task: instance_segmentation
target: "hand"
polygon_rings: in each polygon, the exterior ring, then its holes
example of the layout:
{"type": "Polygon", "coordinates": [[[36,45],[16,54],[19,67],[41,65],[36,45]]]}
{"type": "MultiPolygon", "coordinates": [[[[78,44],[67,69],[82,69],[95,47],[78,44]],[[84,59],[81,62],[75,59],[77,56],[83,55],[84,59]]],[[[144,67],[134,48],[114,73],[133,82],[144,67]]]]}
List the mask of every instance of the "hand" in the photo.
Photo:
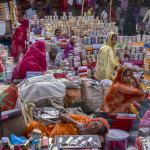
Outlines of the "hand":
{"type": "Polygon", "coordinates": [[[83,124],[78,123],[78,124],[75,125],[75,126],[77,129],[80,135],[85,135],[86,133],[86,132],[85,128],[83,124]]]}
{"type": "Polygon", "coordinates": [[[67,114],[61,113],[60,115],[59,113],[59,118],[62,122],[67,123],[68,123],[68,122],[70,118],[67,114]]]}

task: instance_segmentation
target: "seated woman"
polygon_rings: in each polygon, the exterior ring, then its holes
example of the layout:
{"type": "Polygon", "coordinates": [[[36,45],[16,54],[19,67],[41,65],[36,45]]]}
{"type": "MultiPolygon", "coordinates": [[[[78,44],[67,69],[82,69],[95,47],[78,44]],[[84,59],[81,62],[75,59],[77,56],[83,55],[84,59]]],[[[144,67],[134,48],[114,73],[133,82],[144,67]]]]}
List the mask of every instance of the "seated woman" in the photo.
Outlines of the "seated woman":
{"type": "Polygon", "coordinates": [[[70,41],[68,41],[65,48],[64,53],[62,57],[63,60],[67,58],[68,58],[68,53],[69,55],[70,50],[74,50],[75,36],[71,36],[70,41]]]}
{"type": "Polygon", "coordinates": [[[130,110],[131,104],[133,104],[135,102],[141,102],[144,95],[144,93],[140,83],[136,78],[137,77],[133,76],[132,71],[130,68],[126,67],[121,67],[123,68],[119,69],[117,76],[114,81],[113,85],[110,88],[105,96],[103,101],[101,110],[108,113],[106,114],[110,117],[116,116],[115,115],[115,113],[128,113],[132,112],[130,110]],[[130,85],[134,82],[136,85],[136,87],[135,87],[132,85],[130,85]]]}
{"type": "Polygon", "coordinates": [[[28,38],[27,34],[28,34],[27,32],[29,28],[29,20],[30,19],[26,18],[24,19],[23,20],[20,26],[18,26],[20,27],[16,29],[14,35],[13,34],[13,39],[11,45],[11,56],[14,57],[14,58],[17,62],[19,59],[19,55],[22,53],[20,52],[25,53],[27,49],[26,41],[27,43],[28,38]]]}
{"type": "Polygon", "coordinates": [[[46,53],[46,59],[48,67],[51,67],[51,69],[60,67],[62,63],[62,59],[60,55],[59,53],[58,55],[58,51],[57,48],[53,47],[46,53]]]}
{"type": "Polygon", "coordinates": [[[28,49],[26,53],[23,57],[21,61],[18,63],[14,69],[12,76],[12,80],[17,79],[24,79],[26,76],[26,72],[29,71],[40,71],[45,72],[46,70],[46,53],[45,51],[46,47],[44,42],[42,41],[38,41],[36,42],[28,49]]]}
{"type": "Polygon", "coordinates": [[[102,136],[107,134],[109,129],[109,127],[108,123],[105,119],[101,118],[89,118],[85,116],[75,115],[60,114],[59,117],[60,121],[61,119],[61,124],[51,125],[47,127],[44,125],[40,123],[33,121],[31,122],[26,126],[24,136],[27,138],[29,138],[29,136],[31,133],[33,129],[37,129],[42,131],[42,136],[45,135],[49,137],[55,138],[54,137],[54,136],[59,135],[87,135],[85,134],[94,135],[98,135],[102,136]]]}

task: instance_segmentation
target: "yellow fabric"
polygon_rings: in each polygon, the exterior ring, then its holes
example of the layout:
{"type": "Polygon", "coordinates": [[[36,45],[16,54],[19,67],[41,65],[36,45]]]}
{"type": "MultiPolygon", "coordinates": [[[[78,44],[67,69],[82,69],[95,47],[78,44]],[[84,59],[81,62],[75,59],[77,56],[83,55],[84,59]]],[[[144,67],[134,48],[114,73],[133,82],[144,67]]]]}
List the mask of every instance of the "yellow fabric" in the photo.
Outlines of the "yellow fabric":
{"type": "Polygon", "coordinates": [[[149,81],[150,81],[150,76],[144,75],[144,78],[149,81]]]}
{"type": "Polygon", "coordinates": [[[105,40],[105,41],[104,45],[100,48],[99,55],[97,59],[97,62],[95,70],[95,75],[94,75],[97,80],[101,80],[106,79],[112,80],[116,77],[117,73],[118,72],[114,70],[115,67],[120,65],[120,64],[117,57],[115,53],[115,51],[111,44],[111,39],[113,34],[115,34],[114,32],[110,32],[107,36],[105,40]]]}
{"type": "Polygon", "coordinates": [[[92,13],[89,9],[87,12],[87,16],[92,16],[92,13]]]}

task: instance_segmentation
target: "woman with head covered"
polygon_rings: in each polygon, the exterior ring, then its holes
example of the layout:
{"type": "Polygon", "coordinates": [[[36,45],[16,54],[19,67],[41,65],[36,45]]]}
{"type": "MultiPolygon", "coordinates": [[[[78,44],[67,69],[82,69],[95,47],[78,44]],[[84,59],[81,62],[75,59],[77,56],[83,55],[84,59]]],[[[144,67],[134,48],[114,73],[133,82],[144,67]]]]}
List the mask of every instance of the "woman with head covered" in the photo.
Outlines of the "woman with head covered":
{"type": "Polygon", "coordinates": [[[116,71],[120,65],[120,64],[117,57],[115,53],[115,51],[113,47],[115,46],[117,40],[117,36],[114,32],[110,32],[107,36],[105,40],[104,45],[100,48],[99,55],[97,59],[97,62],[95,70],[95,79],[100,80],[106,79],[113,80],[116,76],[117,72],[116,71]]]}
{"type": "Polygon", "coordinates": [[[133,73],[131,69],[127,67],[123,67],[119,69],[117,76],[114,80],[114,82],[110,88],[105,96],[103,101],[101,110],[108,113],[108,116],[112,117],[115,116],[115,113],[131,113],[131,104],[133,104],[136,102],[141,102],[143,99],[144,93],[140,83],[137,78],[133,75],[133,73]]]}
{"type": "Polygon", "coordinates": [[[44,42],[42,41],[38,41],[34,43],[27,51],[20,62],[18,63],[14,69],[12,76],[12,80],[17,79],[24,79],[26,76],[26,72],[29,71],[40,71],[45,72],[46,70],[46,65],[47,67],[46,60],[46,47],[44,42]]]}
{"type": "Polygon", "coordinates": [[[14,57],[15,60],[19,60],[19,55],[22,53],[20,52],[25,53],[27,49],[27,47],[26,43],[28,39],[27,38],[27,32],[29,28],[29,20],[30,19],[26,18],[24,19],[23,20],[20,26],[18,26],[20,27],[16,29],[14,35],[13,34],[13,39],[11,45],[11,56],[14,57]]]}

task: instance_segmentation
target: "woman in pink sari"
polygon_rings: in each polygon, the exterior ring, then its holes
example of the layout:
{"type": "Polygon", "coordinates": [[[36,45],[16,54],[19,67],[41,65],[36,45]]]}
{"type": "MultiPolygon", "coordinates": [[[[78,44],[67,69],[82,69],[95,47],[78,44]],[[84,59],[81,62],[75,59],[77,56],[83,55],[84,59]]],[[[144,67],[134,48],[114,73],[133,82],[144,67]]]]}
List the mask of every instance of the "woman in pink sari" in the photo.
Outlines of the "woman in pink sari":
{"type": "Polygon", "coordinates": [[[40,71],[45,72],[46,70],[47,65],[46,62],[46,47],[44,42],[42,41],[38,41],[32,45],[27,51],[20,62],[18,63],[14,69],[12,77],[12,80],[17,79],[24,79],[26,76],[26,72],[29,71],[40,71]]]}
{"type": "Polygon", "coordinates": [[[18,60],[19,56],[21,52],[25,53],[27,49],[26,40],[27,42],[27,32],[29,28],[29,20],[30,19],[27,18],[23,19],[23,20],[20,26],[18,26],[20,27],[16,29],[14,34],[13,36],[13,40],[11,44],[11,56],[14,57],[15,60],[18,60]]]}
{"type": "Polygon", "coordinates": [[[71,40],[67,42],[66,45],[63,56],[62,57],[63,60],[67,58],[68,58],[68,54],[70,53],[70,50],[74,50],[75,36],[73,36],[69,39],[71,40]]]}

